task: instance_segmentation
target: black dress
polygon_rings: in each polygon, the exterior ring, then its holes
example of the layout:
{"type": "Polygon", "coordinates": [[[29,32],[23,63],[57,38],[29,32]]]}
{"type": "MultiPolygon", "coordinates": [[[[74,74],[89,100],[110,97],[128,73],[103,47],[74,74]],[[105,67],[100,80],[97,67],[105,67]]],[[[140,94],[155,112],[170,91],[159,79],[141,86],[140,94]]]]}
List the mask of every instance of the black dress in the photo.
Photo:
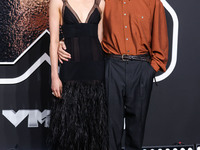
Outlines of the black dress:
{"type": "Polygon", "coordinates": [[[52,150],[107,150],[107,109],[105,97],[104,76],[104,55],[98,37],[98,24],[101,18],[101,13],[99,7],[100,0],[95,0],[94,4],[88,15],[87,19],[85,23],[81,23],[79,17],[66,0],[63,0],[63,24],[62,28],[66,46],[67,46],[67,51],[72,55],[70,61],[65,61],[60,67],[60,78],[63,84],[62,99],[55,99],[51,113],[51,121],[50,125],[52,150]]]}

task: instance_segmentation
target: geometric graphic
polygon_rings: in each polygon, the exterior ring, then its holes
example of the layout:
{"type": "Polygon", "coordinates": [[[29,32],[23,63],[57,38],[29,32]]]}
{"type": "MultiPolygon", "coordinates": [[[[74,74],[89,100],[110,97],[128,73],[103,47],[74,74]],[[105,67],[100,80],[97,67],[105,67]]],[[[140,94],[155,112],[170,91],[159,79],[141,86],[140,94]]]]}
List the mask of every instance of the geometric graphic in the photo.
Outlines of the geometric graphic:
{"type": "MultiPolygon", "coordinates": [[[[24,73],[18,77],[10,78],[0,78],[0,84],[16,84],[21,82],[25,80],[38,68],[39,68],[40,65],[45,61],[47,61],[50,65],[50,57],[45,53],[28,69],[25,73],[24,73]]],[[[29,49],[31,49],[34,45],[36,43],[47,33],[50,34],[48,30],[45,30],[29,47],[22,53],[21,54],[17,59],[12,62],[0,62],[0,66],[1,64],[4,65],[13,65],[29,51],[29,49]]]]}
{"type": "Polygon", "coordinates": [[[28,150],[43,150],[47,149],[46,140],[48,133],[49,129],[48,128],[50,119],[49,117],[52,99],[50,84],[50,79],[49,50],[49,32],[46,30],[41,33],[31,42],[29,46],[24,49],[22,53],[17,57],[10,62],[9,61],[3,62],[0,66],[0,77],[2,84],[0,84],[0,128],[2,129],[0,133],[0,149],[3,150],[13,149],[28,150]]]}
{"type": "Polygon", "coordinates": [[[172,42],[171,61],[169,66],[166,71],[166,72],[163,73],[163,74],[156,76],[156,81],[158,82],[163,80],[169,76],[173,71],[176,65],[177,61],[178,44],[178,39],[179,23],[178,18],[176,13],[172,7],[168,4],[166,0],[162,0],[160,1],[164,4],[163,5],[169,13],[171,15],[173,22],[173,27],[172,42]]]}

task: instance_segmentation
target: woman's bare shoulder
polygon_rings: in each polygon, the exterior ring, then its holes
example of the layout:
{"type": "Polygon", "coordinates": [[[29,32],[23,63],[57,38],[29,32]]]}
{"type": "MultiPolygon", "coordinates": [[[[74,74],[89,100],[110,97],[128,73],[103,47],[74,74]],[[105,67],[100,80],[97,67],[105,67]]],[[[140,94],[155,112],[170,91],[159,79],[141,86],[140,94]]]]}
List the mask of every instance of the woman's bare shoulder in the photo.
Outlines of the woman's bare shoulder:
{"type": "Polygon", "coordinates": [[[62,8],[63,4],[63,0],[50,0],[49,6],[52,7],[53,7],[56,8],[54,7],[58,8],[62,8]]]}

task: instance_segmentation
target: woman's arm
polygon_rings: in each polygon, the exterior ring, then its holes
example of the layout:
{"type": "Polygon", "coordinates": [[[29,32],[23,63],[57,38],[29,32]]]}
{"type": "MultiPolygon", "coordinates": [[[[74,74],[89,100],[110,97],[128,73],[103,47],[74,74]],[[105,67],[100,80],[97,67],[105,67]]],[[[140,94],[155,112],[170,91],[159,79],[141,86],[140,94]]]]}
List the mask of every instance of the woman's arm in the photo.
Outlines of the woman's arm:
{"type": "Polygon", "coordinates": [[[50,0],[49,7],[49,19],[50,37],[50,50],[51,68],[51,87],[52,91],[56,97],[57,97],[61,98],[62,88],[62,84],[59,78],[58,71],[58,55],[57,53],[59,45],[59,26],[62,20],[61,21],[62,11],[61,13],[62,5],[63,5],[61,0],[50,0]]]}
{"type": "Polygon", "coordinates": [[[101,12],[101,19],[98,26],[98,33],[99,41],[101,42],[103,38],[103,17],[104,13],[105,1],[103,0],[101,0],[100,5],[99,3],[99,7],[101,12]]]}

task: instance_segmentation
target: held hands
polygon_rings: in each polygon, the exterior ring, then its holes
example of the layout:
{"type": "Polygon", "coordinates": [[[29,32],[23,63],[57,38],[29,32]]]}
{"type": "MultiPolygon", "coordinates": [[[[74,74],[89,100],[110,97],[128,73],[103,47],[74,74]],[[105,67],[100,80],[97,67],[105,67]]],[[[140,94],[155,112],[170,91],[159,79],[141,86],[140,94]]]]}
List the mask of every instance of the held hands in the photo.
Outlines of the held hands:
{"type": "Polygon", "coordinates": [[[71,59],[71,54],[65,51],[66,50],[66,46],[64,42],[65,41],[60,41],[59,46],[58,52],[58,56],[59,62],[63,64],[63,60],[65,61],[69,61],[67,60],[71,59]]]}
{"type": "Polygon", "coordinates": [[[62,90],[62,83],[60,79],[58,78],[60,77],[54,77],[56,78],[52,78],[51,86],[52,92],[53,95],[58,98],[61,98],[62,90]]]}

